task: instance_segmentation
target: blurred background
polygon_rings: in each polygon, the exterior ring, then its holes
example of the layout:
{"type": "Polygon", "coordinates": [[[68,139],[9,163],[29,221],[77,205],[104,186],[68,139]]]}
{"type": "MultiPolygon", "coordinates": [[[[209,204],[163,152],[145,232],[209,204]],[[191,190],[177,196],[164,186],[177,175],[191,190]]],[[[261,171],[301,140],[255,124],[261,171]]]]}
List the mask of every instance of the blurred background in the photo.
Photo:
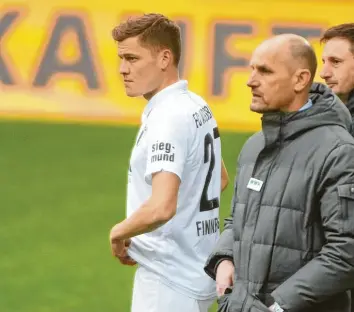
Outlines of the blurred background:
{"type": "MultiPolygon", "coordinates": [[[[111,29],[127,16],[149,12],[160,12],[177,21],[181,27],[183,39],[183,55],[181,67],[181,77],[188,80],[190,89],[204,97],[210,105],[220,126],[224,159],[232,181],[234,177],[237,156],[245,140],[255,131],[260,130],[260,116],[249,111],[250,93],[246,85],[250,55],[258,44],[271,35],[291,32],[307,37],[317,52],[320,71],[321,67],[321,49],[319,38],[325,29],[336,24],[353,21],[354,0],[301,0],[293,1],[267,0],[213,0],[147,1],[117,2],[94,0],[30,0],[22,1],[2,0],[0,4],[0,312],[93,312],[110,311],[129,312],[134,268],[120,266],[110,253],[108,234],[111,226],[124,218],[127,175],[129,156],[145,100],[126,97],[118,72],[118,61],[116,45],[111,37],[111,29]]],[[[232,192],[232,183],[222,196],[220,218],[228,216],[232,192]]]]}

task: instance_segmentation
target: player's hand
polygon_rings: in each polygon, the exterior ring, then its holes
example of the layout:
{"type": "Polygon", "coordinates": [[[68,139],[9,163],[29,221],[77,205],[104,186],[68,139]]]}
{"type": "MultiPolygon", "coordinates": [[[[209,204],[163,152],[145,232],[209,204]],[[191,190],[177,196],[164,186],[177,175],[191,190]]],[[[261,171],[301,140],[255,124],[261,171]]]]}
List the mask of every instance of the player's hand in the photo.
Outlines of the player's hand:
{"type": "Polygon", "coordinates": [[[131,245],[131,240],[129,239],[125,240],[121,240],[117,238],[115,234],[115,230],[118,225],[118,224],[111,229],[110,236],[110,243],[112,254],[114,257],[118,258],[121,263],[125,265],[129,265],[132,266],[136,264],[136,263],[128,254],[128,250],[130,243],[131,245]]]}
{"type": "Polygon", "coordinates": [[[216,286],[217,296],[219,297],[223,295],[224,295],[226,288],[233,286],[234,282],[234,265],[232,261],[228,260],[224,260],[218,265],[216,275],[216,286]]]}
{"type": "Polygon", "coordinates": [[[128,265],[133,266],[137,263],[128,255],[128,250],[130,243],[131,245],[131,239],[121,241],[117,240],[113,240],[111,243],[111,247],[113,256],[114,256],[119,259],[119,261],[124,265],[128,265]]]}

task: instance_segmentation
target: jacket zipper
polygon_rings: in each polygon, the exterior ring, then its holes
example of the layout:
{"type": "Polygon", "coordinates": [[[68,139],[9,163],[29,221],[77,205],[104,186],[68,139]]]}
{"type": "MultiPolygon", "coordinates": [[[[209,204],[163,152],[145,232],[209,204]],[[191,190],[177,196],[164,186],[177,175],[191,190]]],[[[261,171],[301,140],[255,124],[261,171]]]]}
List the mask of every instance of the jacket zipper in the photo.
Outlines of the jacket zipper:
{"type": "MultiPolygon", "coordinates": [[[[277,152],[274,158],[271,163],[265,179],[262,186],[260,197],[258,203],[260,207],[263,198],[264,192],[268,178],[280,153],[283,141],[281,130],[282,130],[283,120],[282,115],[280,118],[279,141],[279,143],[277,148],[277,152]]],[[[257,163],[259,162],[262,155],[261,155],[264,150],[264,148],[259,154],[257,157],[255,165],[252,174],[251,178],[253,177],[257,168],[257,163]]],[[[254,228],[251,238],[250,242],[252,243],[256,229],[257,224],[260,211],[258,211],[254,228]]],[[[247,297],[246,297],[243,302],[242,306],[241,311],[242,312],[247,301],[247,297]]],[[[247,268],[247,282],[249,282],[249,263],[248,263],[247,268]]],[[[251,247],[249,250],[248,261],[249,262],[250,261],[251,253],[251,247]]],[[[243,222],[242,226],[244,229],[245,223],[247,218],[245,216],[243,222]]],[[[247,285],[247,294],[249,291],[249,285],[247,285]]],[[[269,273],[270,267],[268,270],[268,275],[269,273]]],[[[242,240],[242,234],[241,236],[241,242],[242,240]]]]}

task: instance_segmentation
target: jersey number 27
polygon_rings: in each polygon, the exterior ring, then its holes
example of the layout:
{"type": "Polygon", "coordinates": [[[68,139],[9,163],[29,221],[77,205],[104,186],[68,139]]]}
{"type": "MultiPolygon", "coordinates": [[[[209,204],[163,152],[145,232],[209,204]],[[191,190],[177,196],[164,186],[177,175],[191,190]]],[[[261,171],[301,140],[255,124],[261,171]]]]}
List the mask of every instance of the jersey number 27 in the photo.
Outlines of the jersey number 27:
{"type": "Polygon", "coordinates": [[[219,198],[217,197],[208,200],[208,190],[210,182],[212,177],[213,171],[215,164],[214,139],[220,138],[219,132],[217,127],[213,129],[213,137],[210,133],[206,134],[204,141],[204,163],[209,163],[209,167],[204,185],[200,203],[200,210],[201,212],[219,208],[219,198]]]}

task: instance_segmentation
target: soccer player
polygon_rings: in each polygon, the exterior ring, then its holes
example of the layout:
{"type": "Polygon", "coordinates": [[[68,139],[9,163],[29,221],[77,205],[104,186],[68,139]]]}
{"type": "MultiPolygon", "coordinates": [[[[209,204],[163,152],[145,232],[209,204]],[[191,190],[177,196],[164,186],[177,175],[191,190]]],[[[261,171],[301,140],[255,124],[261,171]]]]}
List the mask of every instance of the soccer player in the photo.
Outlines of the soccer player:
{"type": "Polygon", "coordinates": [[[148,102],[142,116],[142,123],[132,150],[128,175],[127,206],[127,218],[113,227],[110,234],[110,241],[113,254],[124,264],[133,265],[137,262],[138,266],[135,276],[131,312],[206,312],[216,297],[216,286],[214,281],[204,273],[203,267],[219,236],[219,210],[221,190],[225,188],[228,182],[228,176],[221,157],[221,144],[217,124],[207,103],[199,96],[189,91],[187,81],[179,79],[178,69],[181,53],[181,39],[179,26],[161,14],[146,14],[139,17],[129,19],[113,29],[113,38],[118,44],[118,54],[121,59],[120,73],[123,77],[127,95],[131,97],[143,96],[148,102]]]}

